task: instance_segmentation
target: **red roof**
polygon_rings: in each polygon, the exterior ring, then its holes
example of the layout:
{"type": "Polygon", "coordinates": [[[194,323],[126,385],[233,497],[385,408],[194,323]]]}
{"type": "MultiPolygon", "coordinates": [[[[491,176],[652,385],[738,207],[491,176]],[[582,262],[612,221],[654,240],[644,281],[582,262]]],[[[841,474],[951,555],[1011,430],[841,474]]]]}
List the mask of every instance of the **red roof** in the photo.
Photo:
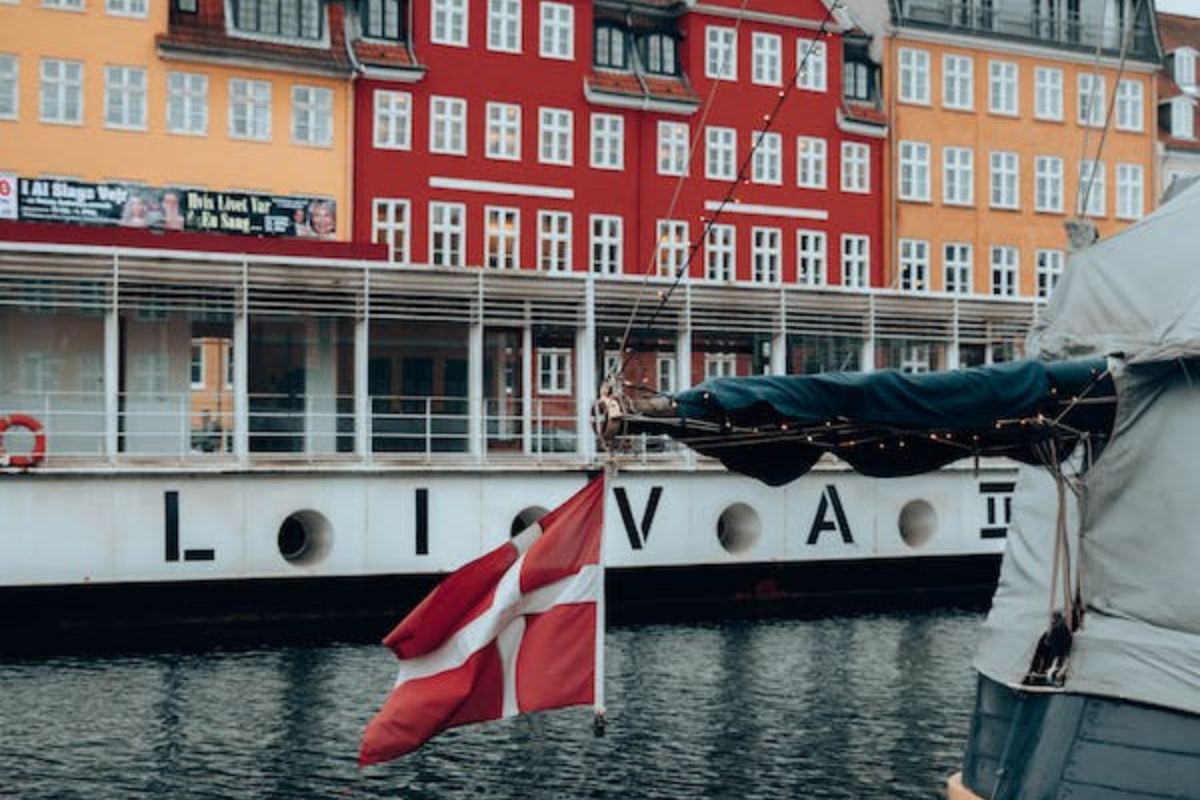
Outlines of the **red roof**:
{"type": "Polygon", "coordinates": [[[365,65],[401,69],[420,69],[407,44],[370,41],[360,39],[353,42],[355,56],[359,62],[365,65]]]}
{"type": "MultiPolygon", "coordinates": [[[[1164,51],[1168,54],[1182,47],[1190,47],[1200,52],[1200,18],[1160,13],[1156,17],[1164,51]]],[[[1175,81],[1169,70],[1161,70],[1157,76],[1157,94],[1160,102],[1188,94],[1175,81]]],[[[1160,139],[1165,146],[1174,149],[1190,150],[1200,152],[1200,139],[1181,139],[1170,136],[1170,125],[1160,126],[1160,139]]],[[[1200,134],[1200,101],[1193,108],[1193,131],[1200,134]]]]}
{"type": "Polygon", "coordinates": [[[638,75],[631,73],[605,72],[593,72],[586,80],[588,90],[594,93],[609,94],[686,104],[699,104],[700,99],[682,77],[638,75]]]}

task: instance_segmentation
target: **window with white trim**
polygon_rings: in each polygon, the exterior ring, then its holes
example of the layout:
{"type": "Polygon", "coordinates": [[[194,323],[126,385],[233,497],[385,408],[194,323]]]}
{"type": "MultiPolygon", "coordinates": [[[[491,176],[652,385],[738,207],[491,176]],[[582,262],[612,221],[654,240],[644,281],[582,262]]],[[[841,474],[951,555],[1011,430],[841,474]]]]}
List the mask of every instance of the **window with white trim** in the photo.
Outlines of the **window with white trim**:
{"type": "Polygon", "coordinates": [[[1116,216],[1121,219],[1133,220],[1141,218],[1144,214],[1144,172],[1142,164],[1116,164],[1116,216]]]}
{"type": "Polygon", "coordinates": [[[704,374],[705,380],[716,378],[737,377],[737,353],[711,352],[704,355],[704,374]]]}
{"type": "Polygon", "coordinates": [[[1063,181],[1064,175],[1063,158],[1055,156],[1035,156],[1035,210],[1040,212],[1055,213],[1062,213],[1064,209],[1063,196],[1063,181]]]}
{"type": "Polygon", "coordinates": [[[1077,213],[1093,217],[1105,216],[1106,211],[1106,191],[1105,182],[1106,172],[1104,163],[1090,160],[1085,160],[1080,163],[1077,199],[1077,213]]]}
{"type": "Polygon", "coordinates": [[[430,228],[429,245],[429,261],[432,266],[448,266],[461,267],[465,265],[465,205],[460,203],[431,202],[429,208],[429,224],[430,228]]]}
{"type": "Polygon", "coordinates": [[[826,188],[826,153],[827,147],[826,140],[822,138],[801,136],[797,140],[798,157],[797,162],[797,185],[801,187],[822,189],[826,188]]]}
{"type": "Polygon", "coordinates": [[[1012,62],[1000,61],[989,61],[989,111],[994,114],[1009,115],[1017,115],[1019,107],[1018,92],[1018,65],[1012,62]]]}
{"type": "Polygon", "coordinates": [[[842,286],[849,288],[866,288],[869,284],[869,272],[870,240],[869,236],[853,234],[843,234],[841,238],[841,254],[842,286]]]}
{"type": "Polygon", "coordinates": [[[1136,80],[1125,79],[1118,82],[1117,86],[1116,109],[1116,127],[1120,130],[1139,132],[1143,130],[1144,122],[1143,84],[1136,80]]]}
{"type": "Polygon", "coordinates": [[[431,16],[430,35],[432,43],[446,45],[464,47],[468,46],[468,0],[431,0],[430,10],[431,16]]]}
{"type": "Polygon", "coordinates": [[[612,170],[622,170],[624,166],[624,117],[615,114],[591,113],[591,133],[590,164],[592,168],[612,170]]]}
{"type": "Polygon", "coordinates": [[[1057,68],[1038,66],[1035,70],[1035,105],[1034,114],[1037,119],[1052,121],[1063,121],[1063,88],[1064,84],[1063,71],[1057,68]]]}
{"type": "Polygon", "coordinates": [[[678,45],[676,39],[666,32],[651,32],[640,37],[640,51],[643,56],[643,65],[649,74],[674,76],[678,74],[678,45]]]}
{"type": "Polygon", "coordinates": [[[761,184],[782,185],[782,138],[780,133],[755,131],[753,137],[756,144],[752,162],[752,181],[761,184]]]}
{"type": "Polygon", "coordinates": [[[547,164],[572,165],[573,114],[572,110],[551,108],[539,108],[539,162],[547,164]]]}
{"type": "Polygon", "coordinates": [[[625,71],[629,69],[629,32],[613,21],[597,20],[593,32],[593,66],[625,71]]]}
{"type": "Polygon", "coordinates": [[[332,144],[333,91],[327,88],[296,85],[292,87],[292,141],[297,144],[311,146],[328,146],[332,144]]]}
{"type": "Polygon", "coordinates": [[[709,179],[731,181],[736,177],[737,162],[736,158],[736,130],[732,128],[714,127],[706,127],[705,177],[709,179]]]}
{"type": "Polygon", "coordinates": [[[462,155],[467,154],[466,131],[467,101],[462,98],[431,96],[430,101],[430,138],[429,149],[431,153],[462,155]]]}
{"type": "Polygon", "coordinates": [[[208,75],[194,73],[168,72],[167,79],[167,127],[169,132],[183,134],[206,135],[208,126],[208,75]]]}
{"type": "Polygon", "coordinates": [[[752,227],[751,236],[752,280],[757,283],[778,283],[781,278],[782,248],[782,231],[777,227],[752,227]]]}
{"type": "Polygon", "coordinates": [[[148,6],[149,0],[106,0],[106,12],[110,15],[142,18],[148,16],[148,6]]]}
{"type": "Polygon", "coordinates": [[[17,119],[19,111],[19,61],[16,55],[0,53],[0,119],[17,119]]]}
{"type": "Polygon", "coordinates": [[[520,216],[518,208],[486,206],[484,211],[485,235],[484,266],[489,268],[514,270],[520,267],[520,216]]]}
{"type": "Polygon", "coordinates": [[[705,276],[707,280],[727,282],[735,280],[736,274],[736,229],[734,225],[718,223],[710,226],[705,239],[705,276]]]}
{"type": "Polygon", "coordinates": [[[1195,108],[1194,101],[1190,98],[1181,96],[1171,99],[1170,103],[1171,125],[1171,134],[1173,138],[1194,139],[1194,128],[1195,108]]]}
{"type": "Polygon", "coordinates": [[[207,366],[206,368],[205,347],[203,340],[193,338],[191,346],[190,383],[191,388],[196,389],[203,389],[205,386],[207,366]]]}
{"type": "Polygon", "coordinates": [[[811,91],[824,92],[827,88],[827,49],[825,41],[800,39],[797,42],[797,62],[800,66],[797,75],[797,88],[811,91]]]}
{"type": "Polygon", "coordinates": [[[737,58],[736,31],[734,27],[712,26],[707,26],[705,30],[706,43],[705,72],[706,77],[715,80],[727,80],[732,81],[737,79],[737,58]]]}
{"type": "Polygon", "coordinates": [[[926,344],[905,344],[899,355],[898,371],[905,374],[926,374],[931,371],[932,357],[930,345],[926,344]]]}
{"type": "Polygon", "coordinates": [[[781,56],[782,40],[780,35],[755,31],[752,35],[752,82],[759,85],[782,86],[781,56]]]}
{"type": "Polygon", "coordinates": [[[574,60],[574,6],[550,2],[542,2],[540,8],[540,32],[539,55],[542,57],[561,60],[574,60]]]}
{"type": "Polygon", "coordinates": [[[670,394],[676,392],[676,357],[669,355],[666,356],[660,355],[656,359],[656,365],[657,389],[660,394],[670,394]]]}
{"type": "Polygon", "coordinates": [[[1036,253],[1036,286],[1037,298],[1048,298],[1060,279],[1063,271],[1064,255],[1061,250],[1039,249],[1036,253]]]}
{"type": "Polygon", "coordinates": [[[840,182],[842,191],[857,193],[870,193],[870,150],[868,145],[855,142],[843,141],[841,145],[841,171],[840,182]]]}
{"type": "Polygon", "coordinates": [[[973,60],[970,56],[954,55],[943,55],[943,84],[942,105],[946,108],[962,110],[973,110],[973,60]]]}
{"type": "Polygon", "coordinates": [[[1188,48],[1179,48],[1174,53],[1174,80],[1182,88],[1188,89],[1194,87],[1196,83],[1196,52],[1188,48]]]}
{"type": "MultiPolygon", "coordinates": [[[[239,78],[230,78],[228,85],[228,134],[231,139],[258,141],[269,141],[272,135],[271,118],[272,84],[268,81],[239,78]]],[[[377,121],[375,130],[378,136],[379,125],[377,121]]],[[[378,101],[375,111],[378,115],[378,101]]]]}
{"type": "Polygon", "coordinates": [[[590,264],[592,273],[607,275],[620,275],[623,270],[623,218],[615,215],[591,215],[590,220],[590,249],[591,255],[590,264]]]}
{"type": "Polygon", "coordinates": [[[360,9],[364,37],[394,41],[403,41],[406,35],[407,20],[403,16],[406,11],[406,0],[365,0],[360,9]]]}
{"type": "Polygon", "coordinates": [[[943,251],[943,269],[944,291],[948,293],[959,294],[968,294],[972,292],[973,248],[969,243],[949,242],[944,244],[943,251]]]}
{"type": "Polygon", "coordinates": [[[40,63],[40,122],[67,124],[81,124],[83,117],[83,63],[79,61],[54,59],[42,59],[40,63]]]}
{"type": "Polygon", "coordinates": [[[899,76],[898,101],[905,103],[930,105],[930,60],[928,51],[900,47],[898,56],[899,62],[899,76]]]}
{"type": "Polygon", "coordinates": [[[689,141],[689,131],[686,123],[659,121],[657,125],[657,172],[661,175],[670,175],[677,176],[686,174],[687,170],[689,141]]]}
{"type": "Polygon", "coordinates": [[[899,196],[901,200],[929,202],[931,198],[930,189],[930,144],[923,142],[901,141],[899,145],[900,156],[899,161],[899,196]]]}
{"type": "Polygon", "coordinates": [[[1011,246],[991,246],[990,251],[991,273],[991,294],[995,296],[1016,296],[1018,288],[1018,249],[1011,246]]]}
{"type": "Polygon", "coordinates": [[[105,91],[104,110],[105,128],[145,130],[147,126],[146,93],[147,87],[146,70],[138,67],[111,65],[105,67],[105,91]]]}
{"type": "Polygon", "coordinates": [[[410,243],[411,205],[409,199],[383,198],[375,198],[373,202],[372,243],[382,243],[387,244],[390,262],[400,264],[410,264],[410,243]]]}
{"type": "Polygon", "coordinates": [[[797,284],[808,286],[822,286],[828,283],[827,267],[827,240],[825,232],[805,230],[797,230],[797,284]]]}
{"type": "Polygon", "coordinates": [[[974,183],[973,170],[973,149],[968,147],[944,147],[943,152],[943,202],[948,205],[969,206],[974,204],[973,187],[974,183]]]}
{"type": "Polygon", "coordinates": [[[1105,95],[1106,91],[1105,76],[1088,73],[1080,73],[1077,77],[1077,120],[1080,125],[1094,127],[1103,127],[1105,119],[1106,107],[1105,95]]]}
{"type": "Polygon", "coordinates": [[[898,288],[905,291],[914,291],[925,292],[929,290],[929,244],[927,240],[907,239],[899,239],[899,261],[898,288]]]}
{"type": "Polygon", "coordinates": [[[317,0],[233,0],[231,28],[236,32],[261,36],[279,37],[289,39],[320,40],[324,33],[324,4],[317,0]]]}
{"type": "Polygon", "coordinates": [[[994,151],[990,155],[990,177],[989,181],[990,207],[1001,209],[1019,209],[1019,156],[1016,152],[994,151]]]}
{"type": "Polygon", "coordinates": [[[570,212],[550,211],[538,211],[538,233],[539,269],[548,272],[571,272],[571,216],[570,212]]]}
{"type": "Polygon", "coordinates": [[[521,0],[488,0],[487,37],[487,50],[512,53],[519,53],[521,49],[521,0]]]}
{"type": "Polygon", "coordinates": [[[660,220],[656,222],[657,246],[656,256],[658,276],[673,277],[682,274],[688,259],[689,239],[688,222],[678,220],[660,220]]]}
{"type": "Polygon", "coordinates": [[[519,105],[506,103],[488,102],[485,107],[486,119],[485,156],[492,159],[516,161],[520,159],[521,153],[520,133],[521,127],[521,109],[519,105]]]}
{"type": "Polygon", "coordinates": [[[571,366],[573,354],[569,348],[539,348],[539,393],[543,395],[570,395],[572,391],[571,366]]]}
{"type": "Polygon", "coordinates": [[[51,9],[82,11],[85,7],[85,0],[42,0],[41,5],[42,8],[51,9]]]}

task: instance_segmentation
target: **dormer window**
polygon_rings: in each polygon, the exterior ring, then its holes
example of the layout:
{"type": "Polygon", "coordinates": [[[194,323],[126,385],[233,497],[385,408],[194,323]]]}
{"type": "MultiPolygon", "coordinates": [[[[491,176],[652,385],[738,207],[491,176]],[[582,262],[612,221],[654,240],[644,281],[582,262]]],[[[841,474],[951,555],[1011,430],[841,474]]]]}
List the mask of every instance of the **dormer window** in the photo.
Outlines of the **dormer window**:
{"type": "Polygon", "coordinates": [[[594,66],[599,67],[624,70],[628,68],[627,35],[624,29],[612,23],[597,22],[594,32],[594,66]]]}
{"type": "Polygon", "coordinates": [[[1196,52],[1187,47],[1176,51],[1174,59],[1174,80],[1181,88],[1188,89],[1194,87],[1196,83],[1196,52]]]}
{"type": "Polygon", "coordinates": [[[644,67],[647,73],[673,76],[678,75],[677,44],[674,38],[666,33],[654,32],[645,35],[642,39],[642,51],[644,67]]]}
{"type": "Polygon", "coordinates": [[[853,61],[847,61],[844,66],[844,96],[846,100],[865,102],[871,100],[871,68],[869,64],[853,61]]]}
{"type": "Polygon", "coordinates": [[[1194,127],[1195,109],[1194,101],[1185,97],[1176,97],[1171,100],[1171,136],[1180,139],[1193,139],[1195,135],[1194,127]]]}
{"type": "Polygon", "coordinates": [[[320,0],[231,0],[233,15],[232,29],[240,33],[293,39],[318,40],[323,37],[323,10],[320,0]]]}
{"type": "Polygon", "coordinates": [[[405,38],[405,0],[365,0],[362,7],[362,26],[364,37],[402,42],[405,38]]]}

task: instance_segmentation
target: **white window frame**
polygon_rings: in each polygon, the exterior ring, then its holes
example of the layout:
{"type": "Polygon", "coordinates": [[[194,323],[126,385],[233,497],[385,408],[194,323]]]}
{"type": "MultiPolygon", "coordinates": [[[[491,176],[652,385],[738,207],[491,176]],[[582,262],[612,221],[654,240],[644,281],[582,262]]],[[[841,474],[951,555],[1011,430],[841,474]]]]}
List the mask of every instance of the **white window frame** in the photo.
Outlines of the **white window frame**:
{"type": "Polygon", "coordinates": [[[804,188],[823,189],[827,188],[827,140],[818,137],[800,136],[797,139],[797,186],[804,188]]]}
{"type": "Polygon", "coordinates": [[[705,29],[705,76],[713,80],[736,81],[738,66],[737,32],[735,27],[708,25],[705,29]]]}
{"type": "Polygon", "coordinates": [[[1017,116],[1019,112],[1019,65],[1015,62],[996,60],[989,60],[989,98],[988,107],[989,113],[1004,116],[1017,116]]]}
{"type": "Polygon", "coordinates": [[[544,272],[567,273],[572,272],[572,212],[539,210],[537,215],[538,231],[538,269],[544,272]]]}
{"type": "Polygon", "coordinates": [[[249,141],[270,141],[272,134],[272,84],[268,81],[236,77],[231,77],[228,81],[228,135],[230,139],[249,141]],[[245,130],[239,130],[239,126],[243,126],[245,130]]]}
{"type": "Polygon", "coordinates": [[[686,220],[660,219],[656,221],[656,262],[658,276],[674,278],[682,273],[687,264],[690,241],[689,225],[686,220]]]}
{"type": "Polygon", "coordinates": [[[824,231],[798,229],[796,233],[797,251],[797,268],[796,281],[799,286],[825,286],[828,282],[827,236],[824,231]]]}
{"type": "Polygon", "coordinates": [[[704,356],[704,376],[705,380],[716,378],[737,377],[737,354],[730,352],[706,352],[704,356]]]}
{"type": "Polygon", "coordinates": [[[430,40],[432,44],[459,47],[467,47],[469,43],[469,0],[430,0],[430,40]]]}
{"type": "Polygon", "coordinates": [[[105,10],[108,15],[114,16],[134,18],[144,18],[148,16],[148,8],[149,0],[106,0],[105,6],[105,10]]]}
{"type": "Polygon", "coordinates": [[[942,249],[943,263],[943,289],[946,293],[957,294],[970,294],[973,290],[973,245],[965,242],[945,242],[942,249]]]}
{"type": "Polygon", "coordinates": [[[467,101],[463,98],[434,95],[430,97],[429,127],[429,153],[455,155],[467,155],[467,101]]]}
{"type": "Polygon", "coordinates": [[[820,40],[811,40],[802,38],[797,40],[797,64],[801,65],[797,72],[797,88],[808,91],[821,92],[827,91],[828,68],[827,47],[825,42],[820,40]]]}
{"type": "Polygon", "coordinates": [[[1052,249],[1039,249],[1035,251],[1036,275],[1036,294],[1038,298],[1048,298],[1056,286],[1062,275],[1065,258],[1063,251],[1052,249]]]}
{"type": "Polygon", "coordinates": [[[591,168],[620,171],[624,169],[624,119],[622,115],[593,112],[591,116],[591,131],[590,164],[591,168]]]}
{"type": "Polygon", "coordinates": [[[1181,88],[1188,89],[1195,87],[1196,83],[1196,50],[1189,47],[1178,48],[1174,53],[1174,80],[1181,88]]]}
{"type": "Polygon", "coordinates": [[[1105,76],[1092,73],[1078,73],[1077,78],[1077,124],[1086,127],[1103,127],[1105,122],[1107,85],[1105,76]]]}
{"type": "Polygon", "coordinates": [[[487,49],[494,52],[521,53],[522,13],[522,0],[487,0],[487,49]]]}
{"type": "Polygon", "coordinates": [[[897,288],[907,292],[929,292],[929,244],[928,240],[901,238],[898,242],[899,258],[897,276],[897,288]]]}
{"type": "Polygon", "coordinates": [[[521,157],[521,105],[488,101],[485,107],[486,130],[485,135],[485,157],[494,160],[519,161],[521,157]]]}
{"type": "Polygon", "coordinates": [[[660,120],[657,124],[657,174],[661,175],[680,176],[688,174],[689,129],[687,123],[660,120]]]}
{"type": "Polygon", "coordinates": [[[782,279],[782,229],[775,227],[754,226],[751,230],[751,278],[754,283],[765,284],[779,284],[782,279]]]}
{"type": "Polygon", "coordinates": [[[623,218],[618,215],[592,214],[589,219],[590,271],[595,274],[620,275],[623,271],[623,218]]]}
{"type": "Polygon", "coordinates": [[[82,125],[84,117],[84,101],[83,85],[85,75],[83,62],[69,59],[41,58],[40,63],[40,74],[39,121],[44,123],[70,125],[82,125]],[[47,114],[48,105],[52,105],[53,113],[47,114]]]}
{"type": "Polygon", "coordinates": [[[1144,214],[1145,180],[1145,170],[1141,164],[1117,163],[1115,171],[1115,179],[1116,205],[1115,214],[1118,219],[1133,220],[1140,219],[1144,214]]]}
{"type": "Polygon", "coordinates": [[[753,134],[755,145],[752,163],[752,181],[759,184],[774,185],[782,185],[783,180],[782,171],[782,135],[775,132],[765,132],[756,130],[753,134]]]}
{"type": "Polygon", "coordinates": [[[85,11],[85,0],[41,0],[41,8],[48,9],[70,11],[81,12],[85,11]]]}
{"type": "Polygon", "coordinates": [[[572,394],[572,374],[571,365],[574,354],[570,348],[538,348],[538,390],[540,395],[549,396],[566,396],[572,394]]]}
{"type": "Polygon", "coordinates": [[[1019,251],[1017,247],[1006,245],[991,245],[989,249],[990,279],[990,292],[991,296],[1014,297],[1019,294],[1019,251]]]}
{"type": "Polygon", "coordinates": [[[373,206],[371,242],[387,244],[390,262],[403,265],[409,264],[411,260],[411,240],[412,204],[408,198],[373,198],[373,206]],[[381,210],[384,212],[380,220],[381,210]]]}
{"type": "Polygon", "coordinates": [[[574,60],[574,38],[575,34],[574,7],[566,4],[553,2],[541,2],[539,10],[539,55],[544,58],[560,60],[574,60]]]}
{"type": "Polygon", "coordinates": [[[1079,164],[1076,212],[1089,217],[1106,217],[1106,168],[1104,162],[1096,162],[1092,160],[1084,160],[1079,164]],[[1093,169],[1096,171],[1096,177],[1087,198],[1087,209],[1083,207],[1085,191],[1093,169]]]}
{"type": "Polygon", "coordinates": [[[870,147],[864,143],[848,141],[842,141],[841,146],[840,188],[842,192],[859,193],[870,193],[870,147]]]}
{"type": "Polygon", "coordinates": [[[705,177],[710,180],[733,181],[737,176],[737,129],[731,128],[708,126],[705,130],[705,177]]]}
{"type": "Polygon", "coordinates": [[[710,225],[705,236],[705,280],[719,282],[730,282],[736,280],[736,249],[737,229],[733,224],[715,223],[710,225]]]}
{"type": "Polygon", "coordinates": [[[314,147],[331,147],[333,142],[333,92],[330,88],[305,85],[293,85],[291,93],[292,109],[291,139],[293,144],[314,147]]]}
{"type": "Polygon", "coordinates": [[[568,109],[539,107],[539,142],[538,157],[539,163],[554,165],[569,166],[573,164],[573,112],[568,109]]]}
{"type": "Polygon", "coordinates": [[[676,374],[677,370],[676,357],[672,355],[660,355],[656,356],[656,383],[658,392],[665,395],[674,393],[676,389],[676,374]]]}
{"type": "Polygon", "coordinates": [[[943,203],[947,205],[962,206],[974,206],[974,150],[969,147],[948,146],[943,148],[943,203]]]}
{"type": "Polygon", "coordinates": [[[465,267],[466,241],[466,206],[462,203],[431,201],[429,205],[429,265],[435,266],[465,267]]]}
{"type": "Polygon", "coordinates": [[[752,72],[751,79],[753,84],[771,86],[782,86],[782,37],[777,34],[755,31],[752,35],[752,72]]]}
{"type": "Polygon", "coordinates": [[[208,132],[208,76],[204,74],[174,71],[168,71],[167,76],[167,102],[166,106],[167,132],[179,135],[206,136],[208,132]],[[178,122],[171,121],[173,116],[177,116],[178,122]]]}
{"type": "Polygon", "coordinates": [[[1057,156],[1036,156],[1034,162],[1035,173],[1034,188],[1035,211],[1046,213],[1064,213],[1064,160],[1057,156]]]}
{"type": "Polygon", "coordinates": [[[846,288],[867,288],[870,284],[870,236],[861,234],[841,234],[841,259],[842,285],[846,288]]]}
{"type": "Polygon", "coordinates": [[[973,57],[956,54],[945,54],[942,60],[943,73],[942,104],[944,108],[969,111],[974,109],[973,57]]]}
{"type": "Polygon", "coordinates": [[[106,65],[104,70],[105,80],[104,105],[104,126],[109,129],[128,130],[146,130],[148,117],[147,104],[147,71],[143,68],[124,65],[106,65]],[[114,114],[118,115],[117,119],[113,119],[114,114]]]}
{"type": "Polygon", "coordinates": [[[1195,139],[1195,101],[1191,98],[1183,96],[1170,99],[1171,137],[1190,140],[1195,139]]]}
{"type": "Polygon", "coordinates": [[[901,47],[898,52],[898,101],[902,103],[927,106],[931,104],[930,94],[930,55],[927,50],[901,47]]]}
{"type": "Polygon", "coordinates": [[[1064,74],[1062,69],[1042,66],[1036,66],[1035,71],[1035,102],[1034,115],[1036,119],[1048,121],[1064,121],[1064,74]]]}
{"type": "Polygon", "coordinates": [[[515,270],[520,268],[520,209],[515,207],[486,205],[484,209],[484,245],[483,266],[488,268],[515,270]]]}
{"type": "Polygon", "coordinates": [[[1144,89],[1141,81],[1129,79],[1121,79],[1117,85],[1116,108],[1116,129],[1134,132],[1140,132],[1144,130],[1144,89]]]}
{"type": "Polygon", "coordinates": [[[903,140],[899,142],[898,185],[899,200],[913,202],[931,202],[930,171],[930,143],[903,140]]]}
{"type": "Polygon", "coordinates": [[[0,53],[0,119],[18,120],[20,109],[20,61],[18,55],[7,53],[0,53]]]}
{"type": "Polygon", "coordinates": [[[989,208],[1013,210],[1020,208],[1020,184],[1019,153],[1011,151],[992,151],[989,155],[989,208]]]}

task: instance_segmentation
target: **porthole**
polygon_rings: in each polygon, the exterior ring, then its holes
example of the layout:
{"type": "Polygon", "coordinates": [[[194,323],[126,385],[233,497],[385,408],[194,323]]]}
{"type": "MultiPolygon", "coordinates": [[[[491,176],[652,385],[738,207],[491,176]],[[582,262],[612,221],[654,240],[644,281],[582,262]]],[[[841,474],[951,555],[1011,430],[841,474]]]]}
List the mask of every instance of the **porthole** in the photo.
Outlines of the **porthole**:
{"type": "Polygon", "coordinates": [[[280,525],[277,535],[277,547],[280,554],[288,563],[300,566],[308,566],[321,562],[331,549],[333,532],[331,524],[321,513],[311,510],[302,510],[290,514],[280,525]]]}
{"type": "Polygon", "coordinates": [[[719,543],[728,552],[735,555],[745,553],[756,545],[761,536],[761,520],[757,512],[750,506],[744,503],[738,502],[727,507],[719,517],[717,525],[717,535],[719,543]]]}
{"type": "Polygon", "coordinates": [[[516,515],[513,520],[510,529],[510,537],[515,537],[550,512],[542,506],[528,506],[516,515]]]}
{"type": "Polygon", "coordinates": [[[905,504],[901,511],[898,521],[899,533],[904,542],[911,547],[920,547],[924,545],[934,537],[938,524],[938,519],[936,511],[930,503],[922,499],[915,499],[905,504]]]}

